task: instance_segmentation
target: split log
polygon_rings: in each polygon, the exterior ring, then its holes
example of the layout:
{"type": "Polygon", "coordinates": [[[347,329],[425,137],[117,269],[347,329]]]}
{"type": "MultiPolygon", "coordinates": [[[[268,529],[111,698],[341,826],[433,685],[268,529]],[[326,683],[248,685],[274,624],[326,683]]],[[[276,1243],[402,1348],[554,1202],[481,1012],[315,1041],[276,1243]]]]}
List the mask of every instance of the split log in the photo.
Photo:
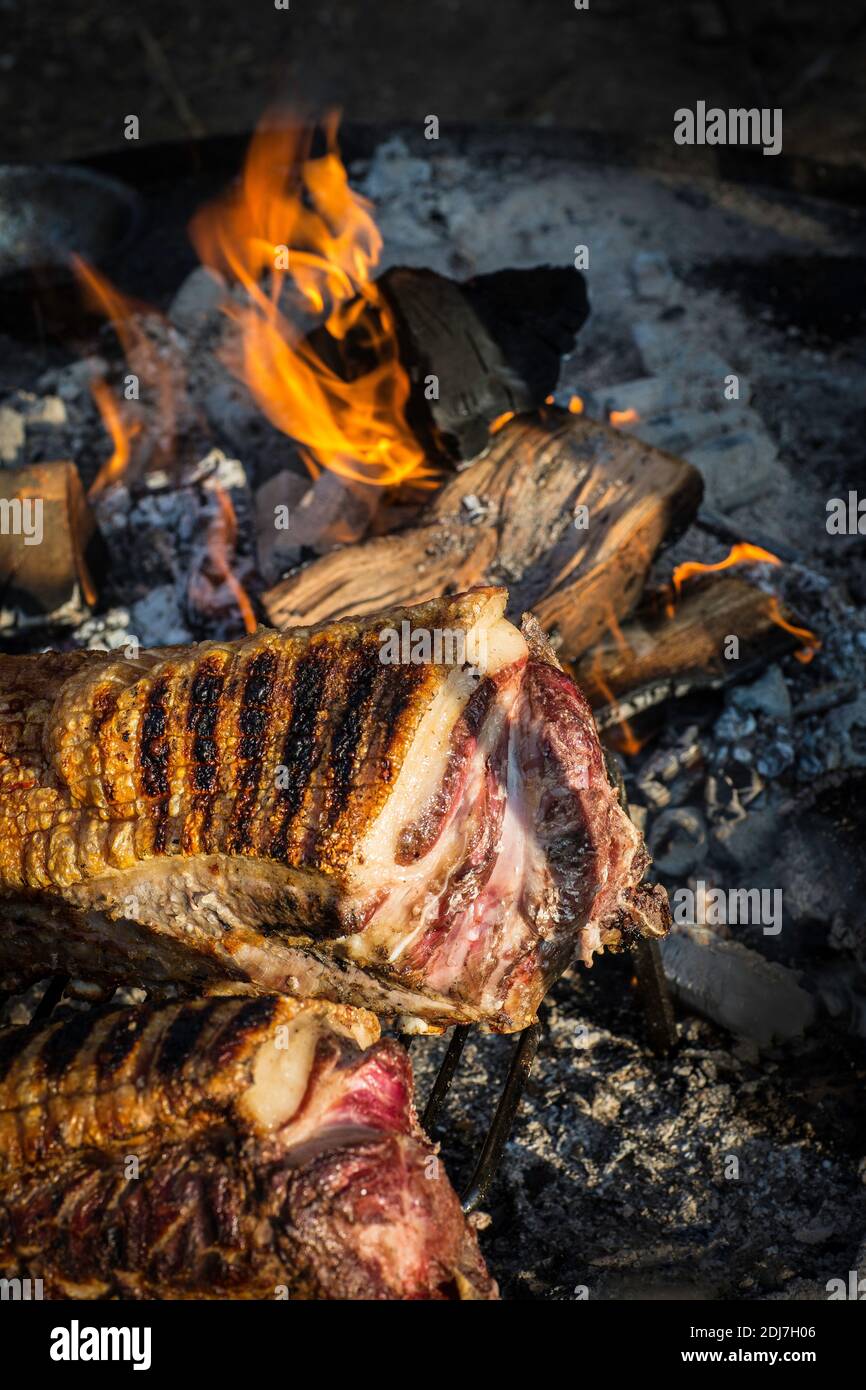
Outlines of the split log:
{"type": "Polygon", "coordinates": [[[277,626],[304,625],[406,603],[421,602],[477,584],[500,583],[510,587],[510,616],[531,609],[567,658],[578,656],[598,641],[614,620],[628,615],[639,600],[652,559],[663,541],[686,527],[695,515],[703,491],[699,473],[688,464],[606,426],[552,409],[513,420],[494,436],[488,452],[450,480],[410,528],[326,554],[269,590],[262,599],[271,622],[277,626]]]}
{"type": "Polygon", "coordinates": [[[73,624],[81,621],[97,598],[97,582],[105,563],[104,547],[75,465],[66,460],[0,470],[0,627],[23,628],[40,624],[73,624]]]}
{"type": "Polygon", "coordinates": [[[523,413],[541,406],[556,385],[562,355],[570,352],[590,309],[582,274],[570,268],[543,267],[495,272],[460,283],[425,269],[395,267],[383,274],[376,283],[393,311],[400,348],[400,358],[414,384],[407,417],[429,456],[455,461],[475,458],[488,443],[488,426],[503,415],[523,413]],[[431,396],[424,386],[435,378],[435,395],[431,396]]]}
{"type": "Polygon", "coordinates": [[[656,606],[635,615],[628,623],[608,630],[592,652],[574,666],[574,674],[594,709],[601,730],[628,721],[668,699],[723,686],[756,675],[759,670],[802,645],[797,637],[778,624],[775,614],[793,626],[801,626],[795,616],[781,604],[777,608],[771,596],[743,579],[726,573],[693,580],[682,590],[672,617],[656,606]],[[738,658],[725,658],[726,638],[738,638],[738,658]]]}

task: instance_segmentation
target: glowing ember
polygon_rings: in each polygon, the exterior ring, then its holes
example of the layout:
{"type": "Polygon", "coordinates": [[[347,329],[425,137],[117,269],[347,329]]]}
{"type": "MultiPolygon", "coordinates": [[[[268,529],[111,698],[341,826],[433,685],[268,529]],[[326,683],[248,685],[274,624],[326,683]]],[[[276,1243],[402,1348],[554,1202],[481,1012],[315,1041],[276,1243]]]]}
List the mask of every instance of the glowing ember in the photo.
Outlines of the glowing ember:
{"type": "MultiPolygon", "coordinates": [[[[636,736],[630,723],[626,718],[621,718],[614,729],[606,735],[617,750],[627,756],[634,756],[642,749],[644,741],[636,736]]],[[[588,674],[588,683],[599,691],[608,705],[615,707],[618,703],[617,699],[602,673],[601,653],[595,653],[588,674]]],[[[632,656],[632,650],[623,633],[612,605],[608,605],[607,614],[607,625],[620,652],[626,657],[632,656]]]]}
{"type": "Polygon", "coordinates": [[[131,442],[140,431],[140,422],[136,421],[128,425],[124,423],[116,400],[104,379],[91,383],[91,392],[114,447],[112,455],[102,467],[90,487],[88,494],[91,499],[103,491],[106,487],[119,480],[127,470],[131,452],[131,442]]]}
{"type": "Polygon", "coordinates": [[[433,476],[404,416],[411,386],[399,359],[397,337],[390,309],[370,277],[381,252],[381,239],[366,199],[352,191],[336,146],[336,118],[325,122],[326,152],[311,156],[313,131],[287,122],[262,128],[254,137],[239,185],[195,217],[189,230],[202,262],[242,285],[247,302],[226,307],[238,325],[242,358],[237,370],[268,420],[299,444],[314,476],[322,466],[361,482],[387,485],[433,476]],[[352,360],[363,365],[344,376],[333,364],[343,364],[346,337],[352,332],[352,360]],[[309,340],[308,329],[323,320],[322,354],[309,340]]]}
{"type": "Polygon", "coordinates": [[[632,408],[628,408],[624,410],[610,410],[608,418],[610,423],[613,427],[618,428],[623,427],[638,422],[640,418],[638,412],[632,408]]]}
{"type": "Polygon", "coordinates": [[[218,576],[231,590],[240,611],[246,631],[251,634],[256,631],[257,621],[249,597],[231,569],[230,558],[234,551],[237,537],[237,524],[236,515],[229,494],[217,483],[213,488],[219,507],[208,531],[207,549],[210,562],[218,576]]]}
{"type": "Polygon", "coordinates": [[[496,433],[507,423],[514,418],[515,412],[511,411],[507,411],[497,417],[493,420],[489,426],[490,433],[496,433]]]}
{"type": "Polygon", "coordinates": [[[584,409],[584,403],[581,397],[575,395],[570,398],[568,405],[568,409],[570,413],[578,415],[583,413],[584,409]]]}

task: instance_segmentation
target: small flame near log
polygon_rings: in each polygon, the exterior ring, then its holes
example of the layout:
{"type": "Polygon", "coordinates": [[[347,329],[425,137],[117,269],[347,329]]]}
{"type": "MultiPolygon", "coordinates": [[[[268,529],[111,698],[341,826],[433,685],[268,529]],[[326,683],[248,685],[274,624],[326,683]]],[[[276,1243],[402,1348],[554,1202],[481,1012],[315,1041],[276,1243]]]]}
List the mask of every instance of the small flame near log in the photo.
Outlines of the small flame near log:
{"type": "MultiPolygon", "coordinates": [[[[666,612],[669,618],[674,615],[677,599],[685,582],[694,576],[724,570],[738,565],[762,563],[779,566],[783,563],[779,557],[761,547],[745,542],[739,542],[733,546],[725,558],[713,564],[691,561],[684,562],[674,569],[666,604],[666,612]]],[[[799,639],[804,645],[793,654],[802,663],[809,663],[822,645],[821,639],[811,630],[793,625],[783,616],[778,598],[774,595],[768,595],[767,612],[773,622],[799,639]]]]}
{"type": "MultiPolygon", "coordinates": [[[[76,254],[71,262],[89,303],[108,317],[121,343],[128,365],[153,395],[153,408],[149,414],[159,435],[150,439],[150,463],[174,463],[179,394],[174,377],[175,365],[166,360],[144,326],[148,319],[163,321],[158,312],[121,294],[108,280],[76,254]]],[[[218,483],[212,486],[218,508],[205,542],[210,566],[220,583],[224,583],[232,593],[248,633],[256,631],[257,621],[250,599],[230,566],[237,539],[237,518],[229,495],[218,483]]],[[[142,432],[142,420],[125,416],[106,381],[102,378],[91,384],[91,391],[114,450],[99,472],[89,490],[91,499],[128,474],[133,442],[142,432]]],[[[181,376],[180,391],[186,390],[181,376]]]]}
{"type": "Polygon", "coordinates": [[[809,629],[792,625],[783,617],[778,598],[774,595],[769,596],[768,614],[776,624],[799,639],[804,645],[793,653],[796,659],[803,664],[807,664],[812,661],[817,651],[821,650],[822,644],[821,639],[809,629]]]}
{"type": "Polygon", "coordinates": [[[676,566],[671,578],[672,596],[668,603],[668,615],[672,617],[675,607],[675,601],[681,590],[683,583],[694,575],[720,571],[741,564],[764,563],[779,566],[782,562],[778,557],[765,549],[742,541],[734,545],[727,556],[720,561],[710,564],[694,561],[688,561],[676,566]]]}
{"type": "MultiPolygon", "coordinates": [[[[617,751],[627,756],[633,756],[640,752],[645,742],[637,736],[629,720],[623,717],[608,732],[607,737],[617,751]]],[[[601,693],[609,706],[615,706],[618,702],[611,688],[603,676],[601,652],[593,654],[590,670],[590,680],[601,693]]],[[[627,657],[632,654],[632,650],[623,633],[615,612],[611,604],[607,614],[607,627],[613,636],[619,650],[627,657]]]]}
{"type": "Polygon", "coordinates": [[[91,382],[91,392],[105,427],[113,443],[113,453],[99,471],[88,491],[88,496],[92,499],[125,475],[130,462],[132,441],[141,430],[141,421],[126,422],[122,419],[118,404],[107,383],[103,378],[91,382]]]}
{"type": "MultiPolygon", "coordinates": [[[[152,395],[153,407],[148,412],[147,442],[149,464],[166,466],[174,462],[180,396],[185,392],[185,384],[176,362],[168,361],[144,326],[148,320],[163,321],[156,310],[124,295],[93,267],[76,253],[69,258],[87,303],[110,321],[119,340],[131,372],[138,377],[140,385],[152,395]]],[[[132,458],[132,440],[144,434],[141,421],[131,419],[116,400],[106,382],[102,380],[92,384],[91,391],[114,448],[111,456],[99,472],[90,489],[91,498],[127,473],[132,458]]]]}

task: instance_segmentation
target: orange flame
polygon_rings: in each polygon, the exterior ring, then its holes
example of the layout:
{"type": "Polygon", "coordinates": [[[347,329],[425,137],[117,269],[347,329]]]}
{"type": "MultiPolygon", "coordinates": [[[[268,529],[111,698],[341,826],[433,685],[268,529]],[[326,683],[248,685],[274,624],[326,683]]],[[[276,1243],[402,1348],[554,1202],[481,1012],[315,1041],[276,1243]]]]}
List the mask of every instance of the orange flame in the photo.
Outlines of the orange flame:
{"type": "MultiPolygon", "coordinates": [[[[722,560],[713,564],[707,564],[695,561],[687,561],[675,568],[671,580],[672,588],[675,596],[679,595],[684,581],[697,574],[719,571],[736,565],[748,563],[766,563],[774,565],[781,565],[781,560],[769,551],[749,543],[737,543],[732,548],[728,555],[722,560]]],[[[670,617],[672,611],[672,605],[667,612],[670,617]]]]}
{"type": "MultiPolygon", "coordinates": [[[[170,363],[162,354],[143,326],[147,316],[159,317],[155,310],[123,295],[103,276],[78,255],[72,254],[71,263],[90,305],[104,314],[110,321],[120,342],[128,364],[141,383],[154,393],[153,428],[149,433],[159,456],[166,460],[172,458],[178,411],[174,376],[177,364],[170,363]]],[[[117,406],[103,382],[91,388],[107,430],[114,444],[114,453],[93,484],[93,492],[99,491],[109,483],[118,479],[128,466],[131,455],[131,442],[141,427],[125,430],[117,406]]]]}
{"type": "MultiPolygon", "coordinates": [[[[644,745],[644,741],[637,737],[629,721],[623,716],[609,733],[610,740],[619,751],[628,756],[635,756],[644,745]]],[[[609,706],[616,706],[618,702],[611,688],[602,675],[600,657],[595,655],[588,673],[588,681],[598,689],[609,706]]]]}
{"type": "Polygon", "coordinates": [[[247,633],[256,632],[257,622],[251,602],[245,590],[231,569],[229,557],[234,553],[237,537],[237,519],[230,497],[221,485],[215,484],[213,489],[218,503],[218,510],[208,530],[207,543],[208,555],[214,570],[231,591],[239,608],[247,633]]]}
{"type": "MultiPolygon", "coordinates": [[[[671,595],[666,605],[667,616],[672,617],[675,611],[675,602],[685,581],[694,575],[722,570],[739,564],[764,563],[779,566],[782,562],[779,557],[764,549],[749,543],[742,542],[734,545],[724,559],[714,564],[706,564],[695,561],[688,561],[676,567],[671,578],[671,595]]],[[[809,663],[822,645],[821,639],[809,629],[794,626],[784,618],[778,598],[774,595],[769,595],[767,613],[771,621],[801,640],[805,646],[794,652],[794,656],[803,663],[809,663]]]]}
{"type": "Polygon", "coordinates": [[[618,428],[638,422],[640,418],[639,413],[633,408],[629,408],[622,410],[610,410],[608,418],[610,423],[613,427],[618,428]]]}
{"type": "Polygon", "coordinates": [[[570,398],[568,405],[568,412],[578,415],[583,413],[584,409],[584,404],[583,399],[579,396],[575,395],[570,398]]]}
{"type": "Polygon", "coordinates": [[[126,425],[122,419],[116,400],[104,379],[91,382],[91,392],[113,445],[113,453],[99,471],[88,491],[88,496],[92,499],[123,476],[127,469],[131,453],[131,443],[140,430],[140,422],[136,421],[126,425]]]}
{"type": "MultiPolygon", "coordinates": [[[[637,737],[630,722],[624,717],[619,719],[615,727],[608,735],[618,751],[628,756],[633,756],[639,752],[644,745],[644,741],[637,737]]],[[[595,687],[601,694],[609,706],[617,706],[618,700],[602,673],[601,653],[597,652],[594,656],[587,676],[588,684],[595,687]]],[[[607,625],[620,652],[625,656],[631,656],[632,650],[623,633],[612,605],[607,604],[607,625]]]]}
{"type": "Polygon", "coordinates": [[[239,185],[194,218],[189,233],[203,263],[227,275],[244,289],[246,302],[226,308],[240,329],[241,358],[237,371],[268,420],[300,445],[313,475],[323,466],[358,481],[385,485],[434,476],[404,417],[411,386],[399,359],[397,335],[390,309],[371,277],[383,245],[367,200],[351,190],[336,144],[336,117],[325,121],[326,151],[312,157],[312,131],[292,122],[263,128],[254,136],[239,185]],[[345,339],[352,331],[352,359],[365,364],[348,379],[334,366],[343,364],[345,339]],[[325,325],[316,335],[327,361],[307,335],[313,316],[325,325]]]}
{"type": "Polygon", "coordinates": [[[769,600],[768,615],[773,622],[799,639],[804,645],[793,653],[796,659],[805,664],[810,663],[823,644],[820,638],[809,629],[795,626],[788,622],[783,616],[778,599],[775,595],[771,595],[769,600]]]}

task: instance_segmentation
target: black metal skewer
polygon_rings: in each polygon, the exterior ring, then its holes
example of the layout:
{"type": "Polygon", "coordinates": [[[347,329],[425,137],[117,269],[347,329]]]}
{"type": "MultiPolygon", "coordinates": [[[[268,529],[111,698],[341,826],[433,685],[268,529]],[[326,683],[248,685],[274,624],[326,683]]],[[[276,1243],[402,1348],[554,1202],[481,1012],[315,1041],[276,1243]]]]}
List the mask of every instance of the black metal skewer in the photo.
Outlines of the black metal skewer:
{"type": "Polygon", "coordinates": [[[31,1022],[35,1024],[44,1022],[50,1018],[61,999],[70,978],[68,974],[59,973],[52,976],[39,1003],[34,1011],[31,1022]]]}
{"type": "Polygon", "coordinates": [[[512,1056],[505,1084],[478,1159],[461,1203],[464,1212],[468,1214],[475,1210],[485,1197],[496,1171],[526,1085],[540,1041],[542,1025],[536,1022],[521,1032],[512,1056]]]}
{"type": "Polygon", "coordinates": [[[456,1025],[421,1119],[422,1126],[429,1134],[437,1122],[452,1082],[466,1043],[471,1025],[456,1025]]]}
{"type": "MultiPolygon", "coordinates": [[[[542,1024],[536,1022],[520,1032],[512,1054],[504,1085],[462,1200],[462,1208],[467,1214],[475,1210],[486,1195],[497,1168],[525,1088],[541,1038],[542,1024]]],[[[472,1025],[458,1025],[454,1030],[422,1116],[422,1126],[431,1137],[450,1089],[472,1025]]]]}
{"type": "Polygon", "coordinates": [[[672,1051],[678,1040],[676,1024],[669,986],[665,975],[659,943],[656,939],[646,938],[639,941],[633,951],[638,994],[644,1010],[648,1038],[653,1051],[658,1055],[664,1055],[672,1051]]]}
{"type": "MultiPolygon", "coordinates": [[[[670,989],[665,974],[658,940],[651,938],[641,938],[633,948],[634,966],[639,998],[645,1013],[648,1037],[652,1048],[659,1056],[669,1053],[677,1043],[678,1037],[670,989]]],[[[616,792],[621,806],[626,815],[630,815],[626,785],[621,765],[613,752],[606,748],[604,754],[609,780],[616,792]]]]}

